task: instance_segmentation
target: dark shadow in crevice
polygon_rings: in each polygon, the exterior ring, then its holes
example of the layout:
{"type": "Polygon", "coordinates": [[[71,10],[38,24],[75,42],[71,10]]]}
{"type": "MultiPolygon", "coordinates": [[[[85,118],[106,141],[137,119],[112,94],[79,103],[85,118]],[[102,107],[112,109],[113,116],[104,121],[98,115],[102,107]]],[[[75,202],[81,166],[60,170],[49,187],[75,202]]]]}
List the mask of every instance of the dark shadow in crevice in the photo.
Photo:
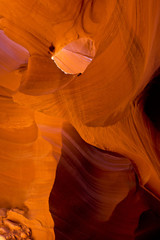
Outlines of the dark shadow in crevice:
{"type": "Polygon", "coordinates": [[[152,79],[148,85],[147,85],[142,94],[143,102],[143,108],[144,112],[150,120],[154,126],[159,132],[160,130],[160,67],[155,73],[152,79]]]}

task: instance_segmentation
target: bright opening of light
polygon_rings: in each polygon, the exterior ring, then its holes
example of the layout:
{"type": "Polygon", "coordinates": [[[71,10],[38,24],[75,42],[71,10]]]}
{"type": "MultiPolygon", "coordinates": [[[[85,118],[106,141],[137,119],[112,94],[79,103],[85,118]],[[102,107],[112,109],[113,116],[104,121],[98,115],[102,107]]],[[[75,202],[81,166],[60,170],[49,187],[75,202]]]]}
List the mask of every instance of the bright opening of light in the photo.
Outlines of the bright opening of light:
{"type": "Polygon", "coordinates": [[[51,57],[51,58],[62,71],[66,73],[72,74],[76,74],[83,73],[87,67],[91,62],[93,59],[95,55],[95,48],[94,44],[92,40],[87,38],[81,38],[72,42],[67,45],[56,54],[51,57]]]}

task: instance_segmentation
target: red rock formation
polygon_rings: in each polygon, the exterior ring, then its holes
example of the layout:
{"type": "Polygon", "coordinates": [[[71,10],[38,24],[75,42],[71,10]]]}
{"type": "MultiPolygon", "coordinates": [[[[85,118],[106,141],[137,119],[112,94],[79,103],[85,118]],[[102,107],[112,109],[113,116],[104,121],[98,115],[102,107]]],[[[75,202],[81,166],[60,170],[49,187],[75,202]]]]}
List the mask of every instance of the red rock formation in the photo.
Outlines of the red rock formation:
{"type": "Polygon", "coordinates": [[[159,232],[160,190],[159,113],[159,109],[155,107],[158,101],[159,85],[160,49],[159,41],[160,37],[160,0],[133,0],[129,1],[119,0],[79,0],[37,1],[17,0],[13,1],[5,0],[0,0],[0,57],[0,187],[1,191],[0,204],[0,239],[55,239],[53,228],[53,218],[55,222],[56,239],[89,240],[119,240],[144,239],[146,232],[159,232]],[[154,107],[154,112],[150,106],[151,101],[154,107]],[[150,218],[153,223],[149,229],[150,218]],[[59,162],[58,168],[56,173],[57,162],[59,162]],[[56,174],[55,186],[53,186],[56,174]]]}

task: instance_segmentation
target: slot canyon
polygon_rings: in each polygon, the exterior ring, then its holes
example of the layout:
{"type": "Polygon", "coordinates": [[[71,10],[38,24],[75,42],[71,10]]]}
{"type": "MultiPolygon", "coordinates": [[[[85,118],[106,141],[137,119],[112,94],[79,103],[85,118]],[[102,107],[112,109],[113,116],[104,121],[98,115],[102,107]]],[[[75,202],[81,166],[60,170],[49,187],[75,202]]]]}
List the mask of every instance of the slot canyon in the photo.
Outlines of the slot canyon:
{"type": "Polygon", "coordinates": [[[0,0],[0,240],[143,240],[160,240],[160,0],[23,0],[0,0]]]}

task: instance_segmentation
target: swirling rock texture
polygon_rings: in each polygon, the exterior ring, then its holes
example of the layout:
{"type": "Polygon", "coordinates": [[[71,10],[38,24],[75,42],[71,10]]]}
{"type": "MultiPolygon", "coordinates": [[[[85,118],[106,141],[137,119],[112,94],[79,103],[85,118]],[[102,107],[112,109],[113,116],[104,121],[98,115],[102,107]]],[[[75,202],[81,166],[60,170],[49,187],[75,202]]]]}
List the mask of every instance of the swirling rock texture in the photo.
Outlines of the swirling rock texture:
{"type": "Polygon", "coordinates": [[[139,240],[160,239],[160,112],[159,108],[160,98],[160,0],[153,0],[101,0],[48,0],[44,1],[38,0],[0,0],[0,133],[0,239],[73,240],[139,240]]]}

